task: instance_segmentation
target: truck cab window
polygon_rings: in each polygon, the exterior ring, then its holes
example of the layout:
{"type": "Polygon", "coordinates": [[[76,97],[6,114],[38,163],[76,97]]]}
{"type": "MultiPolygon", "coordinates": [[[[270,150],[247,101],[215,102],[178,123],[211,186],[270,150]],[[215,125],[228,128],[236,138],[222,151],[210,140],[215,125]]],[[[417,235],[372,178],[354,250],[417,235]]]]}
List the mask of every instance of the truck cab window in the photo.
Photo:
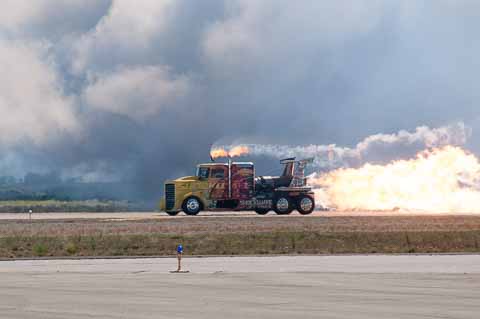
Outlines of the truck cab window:
{"type": "Polygon", "coordinates": [[[222,179],[226,178],[225,177],[225,172],[223,168],[213,168],[211,174],[211,178],[222,179]]]}
{"type": "Polygon", "coordinates": [[[209,175],[210,169],[206,167],[199,167],[197,171],[197,176],[201,179],[208,179],[209,175]]]}

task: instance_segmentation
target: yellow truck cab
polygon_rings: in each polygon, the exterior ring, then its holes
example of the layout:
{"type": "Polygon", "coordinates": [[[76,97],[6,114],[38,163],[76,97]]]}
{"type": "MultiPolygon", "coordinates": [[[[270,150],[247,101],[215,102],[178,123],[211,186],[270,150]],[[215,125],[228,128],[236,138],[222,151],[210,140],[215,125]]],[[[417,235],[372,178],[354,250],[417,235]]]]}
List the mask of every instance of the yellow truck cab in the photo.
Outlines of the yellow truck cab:
{"type": "Polygon", "coordinates": [[[172,216],[176,215],[185,208],[189,212],[193,212],[203,210],[210,206],[211,189],[210,185],[213,181],[217,182],[216,191],[226,188],[224,184],[218,183],[218,179],[225,179],[225,172],[228,168],[228,163],[206,163],[197,165],[196,176],[188,176],[172,180],[165,181],[165,196],[162,200],[160,206],[160,211],[165,211],[172,216]]]}

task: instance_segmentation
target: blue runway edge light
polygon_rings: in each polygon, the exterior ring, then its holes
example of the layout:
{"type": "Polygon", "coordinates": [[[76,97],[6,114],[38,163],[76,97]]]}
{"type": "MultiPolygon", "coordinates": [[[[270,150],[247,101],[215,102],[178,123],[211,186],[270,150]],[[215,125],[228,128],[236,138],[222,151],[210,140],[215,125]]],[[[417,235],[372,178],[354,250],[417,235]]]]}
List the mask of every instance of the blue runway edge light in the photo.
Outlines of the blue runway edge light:
{"type": "Polygon", "coordinates": [[[178,245],[177,249],[177,253],[181,254],[182,252],[183,254],[183,245],[178,245]]]}

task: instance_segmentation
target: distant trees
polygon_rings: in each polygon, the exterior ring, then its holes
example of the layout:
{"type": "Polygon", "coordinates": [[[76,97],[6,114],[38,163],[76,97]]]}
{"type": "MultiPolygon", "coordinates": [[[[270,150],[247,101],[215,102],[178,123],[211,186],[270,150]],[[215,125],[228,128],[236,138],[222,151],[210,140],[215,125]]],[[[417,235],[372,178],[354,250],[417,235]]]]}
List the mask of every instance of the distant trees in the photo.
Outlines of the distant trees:
{"type": "Polygon", "coordinates": [[[30,172],[21,178],[10,176],[0,176],[0,201],[21,200],[28,200],[41,201],[48,200],[71,201],[97,200],[104,201],[121,201],[125,200],[139,202],[157,202],[157,197],[152,200],[146,199],[129,184],[124,182],[84,182],[81,177],[74,177],[62,178],[61,174],[56,172],[44,173],[46,174],[30,172]]]}
{"type": "Polygon", "coordinates": [[[55,172],[51,172],[51,173],[44,174],[30,173],[26,174],[24,180],[24,184],[28,186],[50,185],[54,185],[61,184],[62,180],[59,174],[55,172]]]}
{"type": "Polygon", "coordinates": [[[16,178],[12,176],[0,176],[0,186],[5,186],[18,184],[20,182],[19,179],[16,178]]]}

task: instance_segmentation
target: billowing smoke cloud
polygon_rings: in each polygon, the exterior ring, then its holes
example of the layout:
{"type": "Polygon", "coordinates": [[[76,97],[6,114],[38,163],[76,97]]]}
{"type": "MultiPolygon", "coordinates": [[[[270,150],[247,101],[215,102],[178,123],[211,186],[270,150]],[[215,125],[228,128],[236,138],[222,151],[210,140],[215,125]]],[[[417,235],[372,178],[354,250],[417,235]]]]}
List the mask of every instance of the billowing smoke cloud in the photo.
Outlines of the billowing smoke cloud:
{"type": "MultiPolygon", "coordinates": [[[[64,0],[8,1],[0,3],[0,68],[2,75],[0,90],[0,175],[24,174],[32,170],[47,172],[55,169],[63,176],[75,175],[90,180],[118,180],[131,189],[131,195],[154,199],[160,196],[163,179],[191,173],[195,163],[207,160],[212,143],[242,139],[241,143],[271,145],[313,145],[311,153],[333,152],[335,161],[355,162],[359,157],[375,161],[411,153],[406,144],[413,148],[443,142],[443,137],[463,127],[444,127],[449,123],[462,121],[474,130],[467,146],[471,151],[480,151],[477,137],[479,92],[476,86],[479,68],[476,57],[480,52],[480,43],[477,39],[479,3],[475,1],[438,1],[434,3],[395,1],[304,1],[300,3],[284,0],[207,0],[203,1],[171,0],[102,0],[96,1],[64,0]],[[403,129],[411,133],[371,136],[379,132],[397,132],[403,129]],[[371,139],[356,145],[366,135],[371,139]],[[444,129],[414,128],[424,126],[444,129]]],[[[450,142],[457,145],[457,136],[450,142]]]]}
{"type": "Polygon", "coordinates": [[[0,149],[11,147],[24,142],[30,142],[36,145],[42,145],[56,139],[60,135],[76,133],[79,129],[72,98],[65,95],[61,88],[61,82],[52,66],[52,62],[41,60],[46,50],[41,43],[30,43],[26,44],[21,42],[5,41],[0,41],[0,51],[1,55],[0,64],[0,113],[0,149]]]}
{"type": "Polygon", "coordinates": [[[63,36],[72,33],[80,34],[86,32],[99,21],[108,9],[112,0],[98,0],[94,1],[74,0],[38,0],[34,1],[22,0],[3,0],[0,12],[0,30],[16,38],[42,38],[57,39],[63,36]]]}
{"type": "Polygon", "coordinates": [[[159,35],[163,34],[168,26],[168,21],[172,16],[174,8],[174,0],[159,0],[155,1],[147,0],[129,1],[121,0],[112,2],[108,11],[94,28],[80,37],[72,46],[74,57],[71,65],[73,72],[79,74],[114,68],[119,65],[148,63],[148,55],[157,53],[154,48],[159,35]]]}
{"type": "Polygon", "coordinates": [[[167,69],[156,66],[147,66],[139,68],[120,70],[112,74],[100,76],[94,80],[92,84],[86,88],[85,93],[86,103],[92,107],[100,110],[131,117],[135,119],[140,120],[153,116],[161,112],[162,108],[175,105],[178,100],[187,95],[189,87],[189,81],[187,77],[181,76],[172,79],[167,69]]]}

